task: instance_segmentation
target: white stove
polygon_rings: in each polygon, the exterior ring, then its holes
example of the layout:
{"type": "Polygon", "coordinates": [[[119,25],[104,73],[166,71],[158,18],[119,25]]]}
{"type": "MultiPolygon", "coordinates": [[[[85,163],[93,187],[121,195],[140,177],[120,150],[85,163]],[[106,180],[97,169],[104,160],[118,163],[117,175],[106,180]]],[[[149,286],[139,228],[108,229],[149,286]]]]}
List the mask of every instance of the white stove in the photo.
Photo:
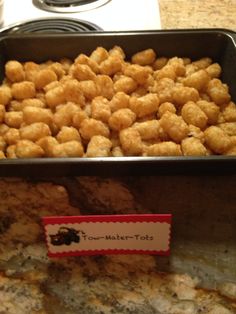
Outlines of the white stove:
{"type": "Polygon", "coordinates": [[[59,19],[62,26],[64,19],[81,20],[93,24],[99,28],[96,28],[105,31],[154,30],[161,28],[158,0],[76,0],[23,0],[5,0],[3,8],[3,30],[13,25],[17,28],[19,24],[25,23],[28,21],[33,24],[36,29],[37,25],[32,20],[51,19],[54,21],[59,19]],[[71,5],[67,5],[69,1],[71,5]]]}

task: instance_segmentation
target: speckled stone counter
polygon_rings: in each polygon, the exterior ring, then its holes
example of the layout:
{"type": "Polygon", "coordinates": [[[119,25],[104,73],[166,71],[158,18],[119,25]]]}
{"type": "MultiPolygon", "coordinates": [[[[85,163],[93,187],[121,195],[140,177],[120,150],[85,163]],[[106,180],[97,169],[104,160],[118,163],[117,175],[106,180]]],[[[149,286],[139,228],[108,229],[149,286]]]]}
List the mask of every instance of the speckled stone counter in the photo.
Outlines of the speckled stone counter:
{"type": "Polygon", "coordinates": [[[165,29],[195,28],[224,28],[236,30],[236,0],[207,0],[209,1],[201,0],[159,0],[161,19],[162,28],[165,29]]]}
{"type": "Polygon", "coordinates": [[[233,284],[233,291],[236,291],[236,271],[235,267],[236,253],[235,245],[236,233],[236,213],[235,176],[187,176],[119,177],[108,178],[94,177],[75,177],[47,178],[40,180],[35,178],[21,179],[13,178],[0,180],[0,312],[11,314],[76,314],[180,314],[194,313],[211,314],[215,313],[236,314],[235,304],[229,305],[224,297],[210,293],[202,300],[201,290],[192,288],[198,283],[198,287],[204,287],[219,290],[223,283],[228,285],[233,284]],[[173,225],[171,247],[171,255],[167,257],[143,255],[103,256],[50,259],[46,257],[46,248],[41,220],[41,216],[91,214],[131,214],[134,213],[173,213],[173,225]],[[216,307],[220,307],[221,312],[210,311],[216,307]],[[182,311],[182,307],[192,311],[182,311]],[[165,278],[163,272],[169,274],[165,278]],[[26,307],[31,311],[25,311],[26,307]]]}

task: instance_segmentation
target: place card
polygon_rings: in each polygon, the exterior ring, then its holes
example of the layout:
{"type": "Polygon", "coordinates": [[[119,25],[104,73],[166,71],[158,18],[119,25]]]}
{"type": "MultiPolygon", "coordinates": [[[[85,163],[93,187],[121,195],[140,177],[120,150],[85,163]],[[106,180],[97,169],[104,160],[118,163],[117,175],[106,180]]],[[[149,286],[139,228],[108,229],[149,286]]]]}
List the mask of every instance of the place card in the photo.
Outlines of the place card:
{"type": "Polygon", "coordinates": [[[168,255],[170,251],[171,222],[172,218],[171,214],[138,214],[136,215],[113,215],[79,216],[43,217],[47,247],[48,247],[48,256],[53,257],[75,256],[80,255],[117,254],[151,254],[168,255]]]}

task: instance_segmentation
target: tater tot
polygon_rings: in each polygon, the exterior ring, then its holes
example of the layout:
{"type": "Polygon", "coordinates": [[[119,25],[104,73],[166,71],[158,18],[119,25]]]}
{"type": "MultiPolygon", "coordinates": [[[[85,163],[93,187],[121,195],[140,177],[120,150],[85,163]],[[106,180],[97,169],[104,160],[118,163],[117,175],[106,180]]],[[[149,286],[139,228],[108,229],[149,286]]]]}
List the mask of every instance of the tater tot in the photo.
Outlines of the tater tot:
{"type": "Polygon", "coordinates": [[[42,122],[37,122],[23,127],[19,129],[20,134],[20,138],[23,139],[29,140],[33,142],[37,141],[38,140],[43,137],[52,135],[50,129],[48,125],[42,122]]]}
{"type": "Polygon", "coordinates": [[[129,102],[130,96],[126,94],[123,92],[117,92],[110,101],[109,104],[111,111],[114,112],[120,109],[127,108],[129,107],[129,102]]]}
{"type": "Polygon", "coordinates": [[[182,150],[184,156],[206,156],[207,154],[207,150],[206,148],[198,138],[192,137],[188,137],[190,138],[186,138],[181,142],[181,146],[182,150]]]}
{"type": "Polygon", "coordinates": [[[62,106],[58,108],[54,115],[53,120],[53,121],[55,124],[59,129],[63,127],[64,126],[71,126],[73,122],[73,118],[76,113],[81,111],[80,107],[73,103],[67,103],[66,105],[62,105],[62,106]]]}
{"type": "Polygon", "coordinates": [[[192,63],[188,64],[185,66],[186,71],[185,76],[187,77],[191,75],[197,71],[200,70],[192,63]]]}
{"type": "Polygon", "coordinates": [[[206,89],[211,78],[210,77],[207,71],[202,69],[197,71],[185,78],[184,78],[182,82],[185,86],[192,87],[200,91],[206,90],[206,89]]]}
{"type": "Polygon", "coordinates": [[[56,145],[52,147],[52,153],[53,157],[82,157],[84,153],[84,150],[82,145],[80,142],[73,140],[60,144],[56,145]]]}
{"type": "Polygon", "coordinates": [[[3,136],[0,135],[0,151],[5,151],[6,145],[7,147],[7,144],[3,136]]]}
{"type": "Polygon", "coordinates": [[[214,102],[210,102],[205,100],[200,100],[196,103],[202,111],[207,115],[208,119],[208,124],[215,124],[217,123],[220,111],[220,109],[214,102]]]}
{"type": "Polygon", "coordinates": [[[231,147],[224,153],[224,155],[231,156],[236,156],[236,145],[235,145],[231,147]]]}
{"type": "Polygon", "coordinates": [[[101,121],[90,118],[91,119],[86,119],[82,121],[81,126],[79,130],[80,134],[84,140],[90,140],[93,136],[98,135],[104,136],[105,137],[109,137],[110,132],[108,126],[101,121]]]}
{"type": "Polygon", "coordinates": [[[18,158],[33,158],[42,157],[44,156],[44,152],[42,148],[40,146],[29,140],[21,140],[17,142],[15,149],[15,153],[18,158]]]}
{"type": "Polygon", "coordinates": [[[98,90],[98,94],[108,99],[108,100],[112,99],[112,98],[114,94],[114,88],[112,79],[109,76],[105,75],[97,75],[95,82],[97,86],[98,90]]]}
{"type": "Polygon", "coordinates": [[[136,114],[131,110],[128,108],[124,108],[116,111],[112,114],[108,121],[109,127],[113,130],[119,131],[126,128],[130,127],[134,122],[136,118],[136,114]]]}
{"type": "Polygon", "coordinates": [[[30,98],[28,99],[24,99],[20,104],[19,110],[23,110],[24,108],[28,106],[32,107],[45,108],[46,106],[46,105],[42,100],[35,98],[30,98]]]}
{"type": "Polygon", "coordinates": [[[66,98],[64,93],[64,89],[63,86],[58,86],[46,92],[45,97],[46,102],[49,108],[53,109],[57,106],[66,102],[66,98]]]}
{"type": "Polygon", "coordinates": [[[116,56],[109,56],[106,60],[102,61],[99,67],[100,71],[100,73],[105,75],[112,76],[116,73],[120,71],[121,71],[122,67],[122,59],[116,56]]]}
{"type": "Polygon", "coordinates": [[[94,80],[96,77],[96,75],[89,66],[85,64],[81,64],[77,63],[78,64],[75,64],[72,70],[72,76],[78,80],[80,81],[89,80],[94,80]]]}
{"type": "Polygon", "coordinates": [[[84,54],[81,54],[76,57],[78,58],[76,58],[74,63],[77,64],[77,63],[81,64],[85,64],[89,66],[95,74],[99,73],[99,67],[98,63],[94,60],[90,58],[84,54]]]}
{"type": "Polygon", "coordinates": [[[132,78],[124,75],[122,75],[119,79],[114,82],[114,88],[115,92],[123,92],[127,94],[130,94],[135,91],[138,86],[136,81],[132,78]]]}
{"type": "Polygon", "coordinates": [[[119,134],[119,137],[122,149],[125,153],[126,155],[133,156],[140,155],[142,154],[143,146],[140,134],[139,133],[136,129],[132,128],[127,128],[122,130],[121,130],[119,134]]]}
{"type": "Polygon", "coordinates": [[[190,124],[188,127],[189,127],[189,131],[188,135],[189,137],[193,137],[199,139],[203,144],[205,141],[204,132],[198,127],[195,126],[190,124]]]}
{"type": "Polygon", "coordinates": [[[150,121],[140,122],[136,122],[133,126],[139,133],[143,141],[144,140],[152,140],[150,139],[163,140],[166,136],[166,134],[164,134],[164,131],[161,126],[159,121],[157,120],[148,120],[150,121]]]}
{"type": "Polygon", "coordinates": [[[150,93],[146,95],[138,98],[136,97],[131,97],[130,100],[130,109],[135,113],[137,117],[143,117],[150,114],[157,112],[159,105],[159,99],[157,95],[153,93],[150,93]]]}
{"type": "Polygon", "coordinates": [[[53,114],[51,110],[50,109],[35,107],[27,106],[23,108],[23,119],[26,124],[31,124],[37,122],[43,122],[46,124],[51,125],[53,121],[53,114]]]}
{"type": "Polygon", "coordinates": [[[16,112],[12,111],[10,112],[6,112],[5,115],[4,120],[6,124],[10,127],[15,128],[19,128],[23,122],[23,113],[21,112],[16,112]]]}
{"type": "Polygon", "coordinates": [[[77,129],[73,127],[71,127],[63,126],[59,132],[58,133],[56,137],[57,141],[60,143],[64,143],[70,141],[77,141],[81,142],[81,138],[79,133],[77,129]]]}
{"type": "Polygon", "coordinates": [[[17,143],[20,139],[20,133],[18,129],[14,128],[9,128],[7,132],[3,135],[4,139],[8,145],[13,145],[17,143]]]}
{"type": "Polygon", "coordinates": [[[5,105],[6,105],[11,101],[12,97],[12,92],[10,87],[6,85],[2,85],[1,87],[0,85],[0,104],[5,105]]]}
{"type": "Polygon", "coordinates": [[[40,68],[40,65],[34,62],[30,61],[26,62],[25,62],[23,66],[24,66],[25,76],[25,80],[28,81],[32,81],[33,83],[34,79],[34,78],[38,70],[39,72],[40,68]]]}
{"type": "Polygon", "coordinates": [[[218,118],[217,123],[218,124],[226,122],[222,112],[220,111],[218,118]]]}
{"type": "Polygon", "coordinates": [[[161,69],[154,72],[154,76],[155,80],[159,81],[159,80],[164,78],[168,78],[174,81],[176,80],[177,76],[175,70],[173,66],[166,64],[168,65],[166,65],[161,69]]]}
{"type": "Polygon", "coordinates": [[[152,49],[148,49],[141,51],[134,54],[131,59],[132,63],[138,64],[141,65],[148,65],[152,64],[155,60],[156,58],[156,54],[154,50],[152,49]]]}
{"type": "Polygon", "coordinates": [[[108,52],[105,48],[101,47],[97,47],[90,55],[90,59],[94,61],[98,64],[99,64],[105,60],[109,57],[109,53],[108,52]]]}
{"type": "Polygon", "coordinates": [[[50,136],[46,136],[41,138],[35,143],[38,145],[43,149],[45,156],[46,157],[53,157],[53,147],[58,144],[57,139],[56,141],[55,137],[50,136]]]}
{"type": "Polygon", "coordinates": [[[112,130],[110,135],[110,139],[112,143],[112,147],[120,146],[119,132],[117,131],[112,130]]]}
{"type": "Polygon", "coordinates": [[[80,111],[79,111],[75,113],[74,114],[72,118],[72,126],[73,126],[77,129],[79,129],[83,120],[88,119],[88,116],[86,112],[82,110],[80,111]]]}
{"type": "Polygon", "coordinates": [[[48,84],[52,82],[57,81],[57,76],[54,71],[51,70],[46,68],[47,69],[43,69],[37,72],[34,78],[34,82],[36,89],[40,90],[41,89],[42,89],[48,84]]]}
{"type": "Polygon", "coordinates": [[[3,123],[5,115],[6,109],[5,111],[5,106],[0,104],[0,123],[3,123]]]}
{"type": "Polygon", "coordinates": [[[210,97],[212,101],[213,101],[218,105],[220,106],[229,102],[231,98],[228,90],[228,86],[227,85],[222,83],[219,79],[212,79],[209,83],[207,89],[207,93],[210,97]]]}
{"type": "Polygon", "coordinates": [[[99,92],[99,89],[97,85],[94,81],[90,80],[86,80],[84,81],[80,81],[80,89],[86,99],[91,100],[97,96],[98,96],[99,92]]]}
{"type": "Polygon", "coordinates": [[[148,90],[143,86],[139,86],[133,93],[132,92],[130,96],[139,97],[145,96],[148,92],[148,90]]]}
{"type": "Polygon", "coordinates": [[[70,68],[73,63],[71,59],[67,58],[62,58],[61,60],[60,58],[60,63],[66,75],[67,74],[68,74],[70,68]]]}
{"type": "Polygon", "coordinates": [[[137,83],[141,85],[145,84],[148,80],[150,72],[150,70],[146,67],[141,66],[137,64],[132,64],[127,66],[126,65],[124,72],[125,75],[130,77],[134,79],[137,83]]]}
{"type": "Polygon", "coordinates": [[[12,88],[12,95],[14,98],[18,100],[22,100],[26,98],[34,98],[36,93],[35,86],[33,82],[25,81],[24,81],[17,83],[13,83],[12,88]]]}
{"type": "Polygon", "coordinates": [[[6,156],[4,152],[2,151],[0,151],[0,159],[6,159],[6,156]]]}
{"type": "Polygon", "coordinates": [[[190,58],[187,57],[183,57],[182,59],[185,66],[189,64],[191,64],[191,62],[192,62],[190,58]]]}
{"type": "Polygon", "coordinates": [[[84,106],[83,110],[87,116],[88,117],[90,118],[91,116],[91,103],[87,102],[89,103],[86,103],[85,108],[84,106]]]}
{"type": "Polygon", "coordinates": [[[15,150],[16,152],[16,145],[9,145],[6,149],[6,154],[7,158],[13,159],[17,158],[16,154],[15,150]]]}
{"type": "Polygon", "coordinates": [[[79,82],[77,80],[73,79],[74,80],[68,80],[63,84],[64,90],[64,96],[66,101],[69,102],[73,102],[78,104],[82,107],[85,103],[85,99],[80,87],[81,86],[79,82]]]}
{"type": "Polygon", "coordinates": [[[108,51],[110,56],[115,56],[120,58],[121,59],[125,59],[125,53],[123,49],[119,46],[115,46],[108,51]]]}
{"type": "Polygon", "coordinates": [[[115,146],[117,147],[113,147],[111,153],[113,157],[122,157],[124,156],[124,152],[123,152],[121,147],[119,146],[115,146]]]}
{"type": "Polygon", "coordinates": [[[206,127],[208,120],[208,118],[206,114],[201,110],[197,104],[191,101],[190,101],[185,104],[184,105],[181,110],[181,114],[183,118],[186,123],[191,124],[200,128],[200,129],[204,129],[206,127]]]}
{"type": "Polygon", "coordinates": [[[152,64],[154,70],[159,70],[164,67],[167,63],[168,62],[168,58],[164,57],[161,57],[157,58],[153,64],[153,66],[152,64]]]}
{"type": "Polygon", "coordinates": [[[233,136],[230,136],[231,141],[231,145],[234,146],[236,146],[236,135],[231,135],[233,136]]]}
{"type": "Polygon", "coordinates": [[[158,116],[161,117],[164,113],[168,111],[174,113],[176,113],[176,109],[174,105],[170,102],[165,102],[161,104],[158,109],[158,116]]]}
{"type": "Polygon", "coordinates": [[[233,102],[231,102],[225,106],[222,112],[224,119],[227,122],[236,122],[236,104],[233,102]]]}
{"type": "Polygon", "coordinates": [[[109,119],[111,115],[111,111],[110,107],[109,102],[106,98],[102,96],[98,96],[93,99],[91,103],[91,117],[95,119],[100,120],[106,123],[109,119]]]}
{"type": "Polygon", "coordinates": [[[227,135],[232,136],[236,136],[236,122],[227,122],[223,123],[216,125],[223,130],[227,135]]]}
{"type": "Polygon", "coordinates": [[[155,82],[153,86],[149,87],[149,92],[153,93],[157,93],[160,101],[160,103],[167,102],[172,102],[173,99],[172,94],[173,88],[175,87],[175,83],[172,79],[168,78],[163,78],[156,82],[155,82]]]}
{"type": "Polygon", "coordinates": [[[112,146],[112,142],[107,138],[103,136],[97,135],[98,136],[93,136],[90,140],[87,147],[86,156],[89,157],[106,157],[110,156],[111,153],[110,152],[112,146]]]}
{"type": "Polygon", "coordinates": [[[0,126],[0,135],[3,135],[10,129],[9,126],[5,125],[7,124],[1,123],[0,126]]]}
{"type": "Polygon", "coordinates": [[[170,112],[165,112],[167,113],[164,113],[160,120],[160,123],[165,132],[169,135],[171,139],[172,139],[177,143],[179,143],[188,135],[189,131],[188,125],[185,122],[182,117],[170,112]]]}
{"type": "Polygon", "coordinates": [[[208,57],[204,57],[200,59],[192,62],[193,65],[199,69],[204,69],[208,67],[208,66],[212,64],[212,59],[208,57]]]}
{"type": "Polygon", "coordinates": [[[217,63],[212,63],[214,64],[209,65],[206,69],[207,72],[212,79],[215,78],[219,78],[222,72],[221,66],[217,63]]]}
{"type": "Polygon", "coordinates": [[[182,154],[181,150],[180,145],[170,141],[166,141],[168,142],[164,142],[153,144],[146,148],[146,152],[147,156],[181,156],[182,154]]]}
{"type": "Polygon", "coordinates": [[[186,73],[186,71],[183,59],[182,58],[174,57],[170,59],[169,59],[167,64],[172,66],[172,68],[173,68],[176,75],[182,77],[180,76],[184,76],[186,73]]]}
{"type": "Polygon", "coordinates": [[[9,60],[5,65],[5,73],[7,78],[12,82],[20,82],[24,80],[25,80],[25,72],[22,64],[19,62],[15,60],[9,60]]]}
{"type": "Polygon", "coordinates": [[[53,81],[49,83],[43,87],[43,90],[45,93],[52,89],[57,87],[60,86],[61,86],[61,82],[57,81],[53,81]]]}
{"type": "Polygon", "coordinates": [[[177,87],[173,88],[172,95],[174,104],[181,106],[188,102],[188,101],[192,101],[195,102],[199,100],[199,94],[197,90],[195,88],[189,87],[179,86],[175,86],[177,87]]]}
{"type": "Polygon", "coordinates": [[[62,78],[65,74],[66,73],[65,70],[65,63],[64,65],[58,62],[52,62],[48,68],[53,71],[56,75],[58,80],[62,78]]]}
{"type": "Polygon", "coordinates": [[[220,128],[216,126],[210,126],[210,127],[206,129],[204,133],[205,135],[205,139],[206,143],[213,152],[217,154],[221,154],[225,152],[230,148],[231,144],[230,136],[229,136],[220,128]]]}

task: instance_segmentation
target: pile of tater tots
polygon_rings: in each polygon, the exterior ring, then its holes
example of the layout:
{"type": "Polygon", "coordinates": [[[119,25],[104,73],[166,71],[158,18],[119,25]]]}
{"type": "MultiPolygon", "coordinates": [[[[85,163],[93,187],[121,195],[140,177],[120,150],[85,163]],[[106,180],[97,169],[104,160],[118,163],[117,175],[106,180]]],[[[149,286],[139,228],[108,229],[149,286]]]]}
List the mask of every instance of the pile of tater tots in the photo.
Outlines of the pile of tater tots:
{"type": "Polygon", "coordinates": [[[177,57],[167,58],[159,55],[152,49],[140,50],[128,59],[121,47],[115,46],[109,50],[99,46],[89,55],[81,53],[73,60],[64,58],[57,62],[49,60],[39,64],[31,61],[23,62],[9,60],[5,65],[5,78],[0,88],[0,158],[68,157],[103,157],[142,156],[182,156],[236,155],[236,105],[231,99],[228,86],[221,81],[221,66],[207,57],[196,60],[177,57]]]}

